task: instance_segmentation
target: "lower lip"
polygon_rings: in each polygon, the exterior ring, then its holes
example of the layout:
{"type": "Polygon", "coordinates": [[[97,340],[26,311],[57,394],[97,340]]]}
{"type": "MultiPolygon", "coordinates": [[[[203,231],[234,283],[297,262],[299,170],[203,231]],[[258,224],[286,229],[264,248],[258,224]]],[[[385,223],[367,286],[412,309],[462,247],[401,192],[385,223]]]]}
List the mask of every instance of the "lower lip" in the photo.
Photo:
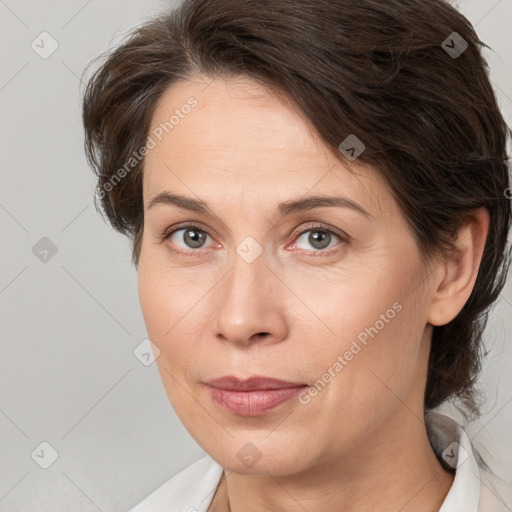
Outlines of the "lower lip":
{"type": "Polygon", "coordinates": [[[298,395],[306,386],[301,386],[290,388],[248,391],[237,391],[221,389],[207,386],[208,391],[212,400],[224,410],[233,414],[244,416],[258,416],[275,409],[284,403],[298,395]]]}

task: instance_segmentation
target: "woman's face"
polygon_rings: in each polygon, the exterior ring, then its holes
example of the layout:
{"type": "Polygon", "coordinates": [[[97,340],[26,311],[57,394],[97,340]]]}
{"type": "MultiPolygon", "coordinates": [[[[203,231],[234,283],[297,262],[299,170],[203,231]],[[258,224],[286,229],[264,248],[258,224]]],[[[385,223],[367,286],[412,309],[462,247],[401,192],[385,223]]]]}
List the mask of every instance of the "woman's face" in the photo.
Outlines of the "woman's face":
{"type": "MultiPolygon", "coordinates": [[[[299,472],[340,456],[357,456],[382,433],[416,423],[423,417],[423,399],[431,328],[427,326],[432,283],[421,263],[419,250],[388,187],[378,173],[354,160],[352,172],[331,154],[301,119],[259,85],[248,80],[216,80],[207,86],[203,81],[179,82],[168,89],[158,104],[152,122],[143,178],[145,219],[138,273],[140,303],[150,339],[161,350],[156,362],[167,394],[180,420],[202,448],[227,469],[240,473],[285,475],[299,472]],[[305,386],[288,392],[215,392],[204,382],[230,375],[242,380],[258,375],[305,386]],[[318,197],[341,198],[336,205],[306,199],[318,197]],[[180,206],[162,196],[166,193],[187,198],[180,206]],[[199,202],[205,209],[191,208],[199,202]]],[[[355,135],[368,144],[363,133],[355,135]]]]}

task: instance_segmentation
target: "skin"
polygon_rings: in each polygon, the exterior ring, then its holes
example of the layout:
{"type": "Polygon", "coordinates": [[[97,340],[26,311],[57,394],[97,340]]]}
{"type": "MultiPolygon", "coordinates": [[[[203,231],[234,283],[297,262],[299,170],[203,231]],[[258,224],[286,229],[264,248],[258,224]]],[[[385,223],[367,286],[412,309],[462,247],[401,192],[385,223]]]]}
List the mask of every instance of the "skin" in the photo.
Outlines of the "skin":
{"type": "Polygon", "coordinates": [[[386,183],[377,170],[354,161],[349,169],[317,137],[301,117],[263,87],[243,77],[213,80],[209,86],[202,76],[170,86],[157,105],[150,128],[155,129],[192,96],[199,102],[146,156],[143,181],[145,220],[138,272],[139,298],[149,337],[160,351],[157,364],[167,395],[182,423],[201,447],[226,469],[209,511],[229,511],[237,512],[294,511],[438,511],[453,481],[453,475],[442,468],[429,444],[423,418],[423,403],[432,326],[448,323],[462,308],[473,288],[489,224],[488,212],[479,209],[469,216],[458,237],[459,252],[425,266],[414,238],[386,183]],[[312,386],[350,347],[353,340],[398,302],[402,309],[305,405],[294,399],[264,415],[247,418],[221,410],[211,399],[203,382],[217,377],[264,375],[312,386]],[[278,203],[313,195],[341,195],[359,204],[371,215],[367,216],[349,208],[321,207],[280,217],[275,213],[278,203]],[[169,204],[148,205],[163,190],[206,202],[215,216],[194,212],[169,204]],[[304,231],[319,222],[334,233],[327,249],[317,247],[304,231]],[[237,246],[250,235],[264,251],[250,264],[236,253],[237,246]],[[182,223],[196,223],[209,234],[200,248],[191,247],[182,223]],[[247,443],[253,443],[262,457],[250,468],[236,454],[247,443]],[[177,232],[162,243],[161,236],[175,226],[177,232]],[[190,258],[172,249],[195,255],[190,258]]]}

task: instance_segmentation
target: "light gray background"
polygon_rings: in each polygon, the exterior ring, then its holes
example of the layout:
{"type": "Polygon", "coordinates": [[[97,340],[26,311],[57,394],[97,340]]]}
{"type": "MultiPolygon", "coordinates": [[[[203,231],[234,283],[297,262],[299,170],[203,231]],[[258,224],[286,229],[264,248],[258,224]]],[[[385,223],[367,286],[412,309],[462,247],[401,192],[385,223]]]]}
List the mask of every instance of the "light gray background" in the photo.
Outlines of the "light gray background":
{"type": "MultiPolygon", "coordinates": [[[[135,269],[131,266],[129,242],[103,222],[92,206],[94,175],[85,162],[80,110],[79,79],[86,64],[135,26],[173,3],[150,0],[66,0],[56,1],[0,0],[0,131],[2,186],[0,190],[0,221],[2,240],[0,267],[0,298],[2,337],[0,367],[0,511],[124,511],[185,466],[205,454],[184,429],[169,404],[155,364],[145,367],[132,353],[147,335],[138,303],[135,269]],[[60,46],[45,60],[30,45],[42,31],[48,31],[60,46]],[[31,251],[42,237],[48,237],[59,251],[44,264],[31,251]],[[50,452],[39,447],[46,440],[58,453],[58,459],[46,470],[38,465],[50,452]]],[[[485,342],[492,348],[481,379],[487,394],[482,419],[468,430],[475,443],[491,447],[496,472],[512,482],[512,366],[512,287],[510,283],[491,316],[485,342]]],[[[512,126],[512,0],[461,0],[458,5],[495,53],[487,52],[495,88],[508,124],[512,126]]]]}

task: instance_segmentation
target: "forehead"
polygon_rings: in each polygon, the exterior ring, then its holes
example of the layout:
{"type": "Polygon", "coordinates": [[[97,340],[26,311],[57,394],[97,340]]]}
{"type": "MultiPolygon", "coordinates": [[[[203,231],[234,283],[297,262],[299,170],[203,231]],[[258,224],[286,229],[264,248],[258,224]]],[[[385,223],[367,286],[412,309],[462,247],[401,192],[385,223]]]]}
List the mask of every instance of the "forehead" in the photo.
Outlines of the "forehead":
{"type": "Polygon", "coordinates": [[[319,139],[307,123],[285,103],[262,86],[246,78],[208,81],[198,78],[192,81],[180,81],[168,88],[158,102],[152,119],[149,133],[155,144],[145,158],[143,187],[145,205],[156,194],[169,189],[190,193],[190,190],[212,197],[240,197],[241,193],[259,200],[275,197],[283,200],[311,192],[337,192],[357,198],[369,211],[375,211],[385,200],[385,185],[381,177],[367,166],[353,165],[351,170],[341,163],[319,139]]]}

